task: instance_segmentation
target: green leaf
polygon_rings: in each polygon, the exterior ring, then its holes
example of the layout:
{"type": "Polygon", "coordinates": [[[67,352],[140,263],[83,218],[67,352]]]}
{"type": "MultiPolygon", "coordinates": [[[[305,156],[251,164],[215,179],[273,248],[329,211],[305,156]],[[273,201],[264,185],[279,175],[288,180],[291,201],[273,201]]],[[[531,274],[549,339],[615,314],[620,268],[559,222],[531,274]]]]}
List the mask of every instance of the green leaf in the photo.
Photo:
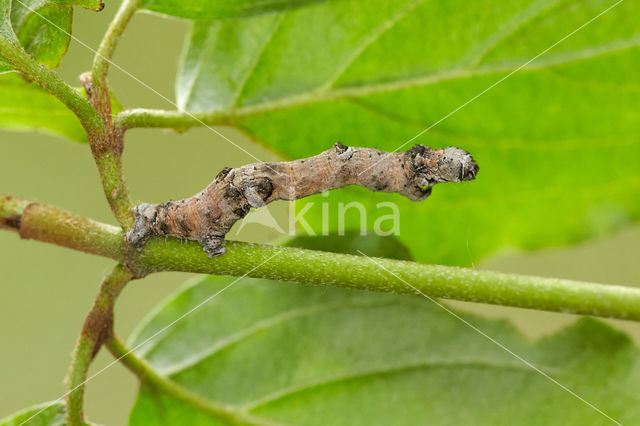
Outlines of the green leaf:
{"type": "Polygon", "coordinates": [[[66,425],[65,412],[66,412],[64,403],[60,402],[55,402],[53,403],[45,403],[34,406],[9,416],[3,419],[0,419],[0,426],[16,426],[21,425],[28,420],[27,426],[62,426],[66,425]]]}
{"type": "Polygon", "coordinates": [[[207,20],[223,18],[229,18],[241,16],[248,16],[295,8],[310,4],[327,1],[327,0],[229,0],[220,1],[199,0],[143,0],[141,7],[154,12],[176,17],[199,20],[207,20]]]}
{"type": "MultiPolygon", "coordinates": [[[[8,40],[17,45],[20,44],[15,34],[11,25],[11,0],[0,0],[0,36],[8,40]]],[[[4,72],[11,69],[11,65],[7,62],[0,56],[0,73],[4,72]]]]}
{"type": "MultiPolygon", "coordinates": [[[[317,154],[338,141],[354,146],[371,146],[387,150],[407,149],[416,143],[437,147],[456,145],[472,153],[481,167],[476,182],[438,186],[428,200],[416,204],[397,196],[350,188],[331,193],[330,198],[330,229],[337,230],[337,205],[351,201],[361,201],[369,214],[369,227],[380,213],[375,205],[386,200],[400,206],[400,238],[420,261],[467,265],[499,250],[513,247],[532,249],[567,244],[612,231],[640,218],[640,169],[629,163],[640,157],[640,29],[635,18],[640,15],[640,2],[623,2],[509,77],[510,73],[614,4],[604,0],[520,0],[507,2],[447,0],[381,0],[373,7],[366,2],[348,0],[318,4],[274,14],[194,24],[176,84],[180,108],[192,111],[240,111],[236,124],[257,140],[290,159],[317,154]],[[482,92],[480,96],[408,145],[403,144],[482,92]]],[[[318,232],[321,227],[319,202],[305,216],[318,232]]],[[[359,228],[359,215],[350,213],[345,220],[348,227],[359,228]]]]}
{"type": "Polygon", "coordinates": [[[17,44],[18,43],[17,38],[13,30],[11,23],[11,0],[0,0],[0,36],[17,44]]]}
{"type": "Polygon", "coordinates": [[[102,0],[50,0],[57,4],[65,5],[70,6],[80,6],[86,9],[96,11],[102,11],[105,5],[102,0]]]}
{"type": "Polygon", "coordinates": [[[72,7],[45,0],[25,0],[23,1],[13,1],[11,16],[12,25],[24,49],[41,63],[51,68],[57,67],[67,50],[70,39],[72,20],[72,7]]]}
{"type": "MultiPolygon", "coordinates": [[[[144,382],[130,417],[130,425],[179,424],[221,424],[207,413],[207,401],[217,401],[264,422],[304,425],[512,424],[535,425],[561,423],[567,425],[608,425],[611,421],[445,311],[423,298],[247,279],[243,279],[136,350],[164,378],[175,382],[202,397],[196,402],[171,395],[144,382]]],[[[640,417],[637,395],[640,390],[640,354],[629,338],[601,322],[583,318],[577,324],[535,344],[526,341],[504,321],[487,320],[465,315],[465,319],[622,424],[638,424],[640,417]]],[[[233,281],[210,277],[198,280],[174,295],[148,317],[130,341],[133,348],[233,281]]]]}
{"type": "Polygon", "coordinates": [[[36,84],[27,82],[15,73],[0,74],[0,128],[22,131],[30,131],[37,130],[58,135],[80,142],[86,142],[86,135],[76,116],[63,104],[36,84]]]}

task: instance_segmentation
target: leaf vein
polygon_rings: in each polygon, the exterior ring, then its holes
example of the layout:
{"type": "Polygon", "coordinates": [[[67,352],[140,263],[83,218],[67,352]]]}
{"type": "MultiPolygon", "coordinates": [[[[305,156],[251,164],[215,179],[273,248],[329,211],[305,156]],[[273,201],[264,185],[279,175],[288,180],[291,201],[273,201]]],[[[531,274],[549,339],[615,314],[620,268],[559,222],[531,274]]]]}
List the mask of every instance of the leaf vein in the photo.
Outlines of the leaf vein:
{"type": "MultiPolygon", "coordinates": [[[[436,73],[418,75],[400,80],[394,80],[371,82],[358,85],[352,85],[324,91],[310,91],[287,97],[245,106],[235,111],[236,117],[241,118],[260,115],[285,109],[356,97],[363,97],[383,93],[433,85],[449,81],[511,72],[521,66],[522,61],[510,61],[480,67],[470,70],[459,67],[436,73]]],[[[619,40],[592,48],[583,49],[569,54],[556,55],[552,60],[534,62],[521,69],[519,73],[535,72],[556,66],[635,48],[640,46],[640,37],[634,37],[630,39],[619,40]]]]}
{"type": "Polygon", "coordinates": [[[304,308],[292,309],[281,312],[276,315],[258,320],[253,324],[234,333],[220,340],[198,352],[191,357],[162,370],[158,370],[159,374],[170,376],[175,375],[204,361],[220,352],[247,339],[252,336],[288,322],[308,316],[343,308],[389,306],[389,303],[361,303],[353,300],[346,303],[342,302],[336,303],[325,303],[308,306],[304,308]]]}
{"type": "Polygon", "coordinates": [[[319,88],[319,90],[326,90],[332,88],[335,83],[354,62],[372,45],[385,33],[395,27],[395,25],[415,10],[419,6],[426,0],[414,0],[403,7],[395,14],[376,27],[366,36],[362,40],[361,44],[354,49],[352,53],[347,59],[343,65],[339,67],[336,73],[332,77],[328,79],[326,83],[319,88]]]}
{"type": "Polygon", "coordinates": [[[255,53],[254,60],[250,67],[245,74],[241,82],[239,83],[232,103],[233,107],[237,107],[243,95],[249,80],[257,68],[262,57],[268,46],[274,38],[274,36],[280,27],[287,12],[282,12],[277,17],[269,33],[260,49],[255,53]]]}
{"type": "MultiPolygon", "coordinates": [[[[436,369],[440,368],[444,369],[477,368],[488,368],[500,370],[514,371],[529,374],[535,377],[540,376],[538,372],[522,364],[497,363],[485,361],[430,361],[370,370],[352,374],[329,377],[319,380],[313,382],[309,382],[299,386],[293,386],[285,388],[267,395],[260,399],[248,402],[239,408],[250,412],[279,400],[313,389],[336,384],[344,382],[368,378],[374,378],[378,376],[394,375],[415,370],[428,369],[436,369]]],[[[553,371],[557,373],[556,369],[544,367],[546,371],[553,371]]]]}
{"type": "Polygon", "coordinates": [[[510,36],[530,26],[536,19],[541,17],[546,12],[556,7],[561,0],[542,0],[534,4],[518,14],[484,41],[475,53],[474,57],[466,63],[468,68],[472,68],[479,64],[487,54],[510,36]]]}

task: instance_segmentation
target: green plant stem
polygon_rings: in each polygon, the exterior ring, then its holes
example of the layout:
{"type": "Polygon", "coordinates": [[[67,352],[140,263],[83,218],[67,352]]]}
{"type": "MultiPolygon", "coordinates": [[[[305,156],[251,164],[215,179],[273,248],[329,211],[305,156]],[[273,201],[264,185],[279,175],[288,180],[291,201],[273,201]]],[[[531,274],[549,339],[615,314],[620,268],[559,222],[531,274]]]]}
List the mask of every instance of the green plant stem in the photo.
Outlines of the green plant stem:
{"type": "Polygon", "coordinates": [[[95,161],[99,169],[105,195],[114,214],[119,223],[126,229],[130,228],[133,222],[133,218],[130,211],[132,204],[122,169],[121,157],[123,149],[123,133],[115,129],[111,109],[111,97],[107,81],[107,75],[111,58],[122,34],[140,4],[140,0],[124,0],[105,34],[96,54],[94,60],[90,78],[85,76],[83,81],[91,102],[100,115],[105,127],[105,133],[103,138],[89,138],[95,161]]]}
{"type": "Polygon", "coordinates": [[[23,199],[7,196],[0,195],[0,229],[16,230],[20,228],[23,210],[28,206],[29,202],[23,199]]]}
{"type": "Polygon", "coordinates": [[[3,37],[0,37],[0,55],[8,61],[18,70],[33,80],[47,91],[66,105],[78,118],[88,135],[96,135],[104,132],[104,126],[98,113],[88,101],[75,89],[63,81],[55,72],[40,64],[31,57],[21,48],[15,45],[3,37]]]}
{"type": "Polygon", "coordinates": [[[69,373],[67,377],[68,386],[71,391],[66,398],[67,409],[66,413],[68,426],[77,426],[85,425],[83,408],[84,398],[84,384],[82,384],[85,380],[92,357],[93,342],[88,339],[81,336],[77,342],[72,355],[72,362],[69,373]]]}
{"type": "Polygon", "coordinates": [[[122,111],[116,115],[115,120],[116,129],[123,131],[132,128],[169,128],[177,130],[185,130],[192,127],[205,125],[218,125],[231,124],[235,113],[227,112],[188,113],[181,111],[172,111],[137,108],[122,111]]]}
{"type": "Polygon", "coordinates": [[[126,284],[134,278],[130,271],[118,264],[105,279],[91,309],[86,318],[80,335],[73,353],[68,379],[69,392],[67,396],[67,423],[71,426],[80,426],[85,424],[83,412],[84,388],[88,369],[91,362],[104,342],[113,334],[113,307],[116,299],[126,284]]]}
{"type": "Polygon", "coordinates": [[[101,181],[106,199],[116,219],[124,229],[130,229],[133,224],[133,217],[131,211],[133,204],[131,200],[129,190],[125,180],[122,165],[120,147],[115,150],[108,149],[104,150],[98,149],[92,143],[92,152],[100,174],[101,181]]]}
{"type": "Polygon", "coordinates": [[[226,241],[227,254],[209,259],[200,245],[192,241],[182,241],[172,238],[156,238],[149,241],[140,252],[126,246],[123,233],[116,228],[40,203],[30,203],[23,209],[9,210],[8,205],[20,205],[15,198],[0,197],[0,223],[10,222],[19,226],[4,226],[19,233],[22,238],[34,239],[108,257],[123,263],[138,276],[160,271],[180,271],[222,275],[245,276],[320,285],[325,285],[394,293],[415,294],[423,293],[431,297],[578,314],[640,321],[640,289],[628,287],[513,274],[385,259],[369,259],[357,256],[291,248],[226,241]]]}
{"type": "Polygon", "coordinates": [[[106,79],[109,68],[109,64],[119,40],[128,24],[138,8],[142,0],[123,0],[123,1],[117,13],[106,32],[95,55],[91,72],[94,90],[108,96],[108,89],[106,83],[106,79]]]}
{"type": "Polygon", "coordinates": [[[256,425],[264,425],[269,423],[257,417],[241,412],[221,403],[209,400],[204,398],[166,377],[160,375],[153,370],[144,359],[137,357],[134,352],[125,346],[124,342],[115,335],[111,335],[110,338],[105,341],[105,345],[115,358],[120,361],[139,378],[142,384],[149,386],[195,408],[229,424],[256,425]]]}

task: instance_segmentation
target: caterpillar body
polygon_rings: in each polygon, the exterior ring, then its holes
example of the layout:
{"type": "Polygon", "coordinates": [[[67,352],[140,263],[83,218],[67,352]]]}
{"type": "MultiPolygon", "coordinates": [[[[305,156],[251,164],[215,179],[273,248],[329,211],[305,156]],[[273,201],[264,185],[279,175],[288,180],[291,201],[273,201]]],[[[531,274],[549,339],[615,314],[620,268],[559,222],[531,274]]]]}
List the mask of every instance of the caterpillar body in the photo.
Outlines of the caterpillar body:
{"type": "Polygon", "coordinates": [[[170,236],[197,241],[201,244],[209,257],[224,254],[223,239],[235,222],[242,218],[253,208],[261,207],[275,200],[295,200],[314,194],[350,185],[358,185],[377,192],[398,193],[414,201],[420,201],[429,196],[433,185],[444,182],[457,182],[474,180],[479,167],[469,153],[456,147],[433,149],[419,144],[404,152],[387,152],[371,148],[348,147],[338,142],[332,148],[312,157],[286,162],[266,162],[250,164],[237,168],[224,168],[204,190],[189,198],[157,204],[141,204],[133,208],[134,224],[126,236],[127,242],[140,249],[149,238],[155,236],[170,236]]]}

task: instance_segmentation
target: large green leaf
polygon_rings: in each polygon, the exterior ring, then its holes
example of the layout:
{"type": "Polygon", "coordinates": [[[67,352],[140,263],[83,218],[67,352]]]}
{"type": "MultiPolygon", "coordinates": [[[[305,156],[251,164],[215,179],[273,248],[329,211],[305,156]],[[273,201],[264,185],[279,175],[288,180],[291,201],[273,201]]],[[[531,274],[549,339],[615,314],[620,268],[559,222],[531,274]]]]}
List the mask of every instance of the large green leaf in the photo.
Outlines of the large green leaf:
{"type": "Polygon", "coordinates": [[[23,131],[37,130],[63,136],[76,141],[86,142],[86,135],[76,116],[57,99],[46,92],[39,86],[33,83],[27,82],[15,73],[0,74],[0,128],[23,131]]]}
{"type": "Polygon", "coordinates": [[[66,412],[64,403],[60,402],[55,402],[53,403],[45,403],[31,407],[0,420],[0,426],[16,426],[21,425],[26,422],[27,426],[62,426],[66,425],[65,412],[66,412]]]}
{"type": "Polygon", "coordinates": [[[208,19],[228,18],[242,16],[248,16],[290,9],[313,3],[321,2],[329,0],[228,0],[221,1],[201,0],[143,0],[142,7],[151,11],[177,17],[201,20],[208,19]]]}
{"type": "MultiPolygon", "coordinates": [[[[261,142],[290,159],[319,153],[338,141],[355,146],[371,146],[392,151],[606,9],[614,0],[518,0],[512,1],[384,0],[371,4],[356,0],[346,0],[246,18],[194,23],[177,81],[177,99],[181,108],[192,111],[250,109],[254,115],[235,123],[261,142]]],[[[640,168],[633,166],[640,155],[640,50],[640,2],[624,1],[412,142],[437,147],[455,145],[472,152],[481,167],[476,182],[439,186],[430,199],[416,204],[396,196],[349,188],[332,194],[329,198],[312,198],[308,201],[331,202],[331,229],[335,229],[339,202],[360,201],[368,208],[370,226],[379,213],[375,204],[389,200],[400,206],[400,236],[419,260],[451,264],[466,264],[507,247],[536,248],[566,244],[611,231],[640,217],[640,168]]],[[[306,215],[320,228],[322,211],[318,203],[306,215]]],[[[354,212],[346,218],[347,225],[356,228],[358,217],[354,212]]]]}
{"type": "MultiPolygon", "coordinates": [[[[179,424],[221,424],[207,414],[206,400],[218,401],[272,423],[303,425],[409,425],[502,424],[537,425],[561,423],[565,425],[608,425],[611,421],[428,300],[420,298],[333,288],[310,287],[295,284],[243,279],[136,350],[160,374],[205,398],[196,404],[172,396],[144,382],[130,418],[130,425],[179,424]]],[[[465,316],[465,319],[622,424],[639,424],[640,410],[636,397],[640,391],[640,352],[627,337],[594,319],[581,319],[575,326],[533,344],[520,337],[507,323],[465,316]]],[[[145,321],[131,340],[131,346],[137,345],[230,283],[231,279],[208,277],[195,282],[169,299],[145,321]]]]}

